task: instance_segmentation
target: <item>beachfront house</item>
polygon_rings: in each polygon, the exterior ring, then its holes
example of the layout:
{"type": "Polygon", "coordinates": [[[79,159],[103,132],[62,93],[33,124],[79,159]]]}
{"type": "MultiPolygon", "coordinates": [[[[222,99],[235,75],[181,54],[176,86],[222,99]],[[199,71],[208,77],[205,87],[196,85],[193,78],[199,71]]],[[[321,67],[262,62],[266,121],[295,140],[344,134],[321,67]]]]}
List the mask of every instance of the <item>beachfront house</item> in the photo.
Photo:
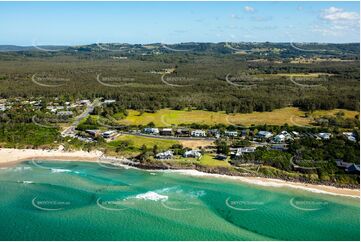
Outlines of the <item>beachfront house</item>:
{"type": "Polygon", "coordinates": [[[183,157],[188,158],[201,158],[202,155],[199,150],[188,150],[190,151],[186,151],[183,155],[183,157]]]}
{"type": "Polygon", "coordinates": [[[164,152],[158,153],[154,156],[156,157],[154,158],[162,160],[169,159],[173,158],[173,151],[169,150],[164,152]]]}
{"type": "Polygon", "coordinates": [[[359,165],[352,163],[345,162],[342,160],[336,160],[336,165],[340,168],[344,169],[346,172],[351,173],[360,174],[360,165],[359,165]]]}
{"type": "Polygon", "coordinates": [[[191,136],[196,137],[205,137],[206,136],[206,132],[202,130],[195,130],[191,131],[191,136]]]}
{"type": "Polygon", "coordinates": [[[234,151],[231,151],[231,158],[236,158],[240,157],[244,154],[247,153],[251,153],[255,152],[256,148],[257,147],[240,147],[242,148],[231,149],[234,151]]]}

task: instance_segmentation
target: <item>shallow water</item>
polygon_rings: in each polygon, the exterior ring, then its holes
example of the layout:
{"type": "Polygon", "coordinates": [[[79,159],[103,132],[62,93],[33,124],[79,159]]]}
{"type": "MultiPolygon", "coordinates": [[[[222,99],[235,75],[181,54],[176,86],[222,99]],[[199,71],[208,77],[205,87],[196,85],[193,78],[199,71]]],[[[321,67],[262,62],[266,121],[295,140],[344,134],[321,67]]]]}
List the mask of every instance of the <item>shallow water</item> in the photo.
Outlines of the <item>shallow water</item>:
{"type": "Polygon", "coordinates": [[[360,240],[360,212],[359,199],[319,194],[293,189],[264,187],[216,178],[191,177],[173,173],[153,172],[100,165],[95,163],[30,161],[12,167],[0,168],[0,240],[7,240],[274,240],[360,240]]]}

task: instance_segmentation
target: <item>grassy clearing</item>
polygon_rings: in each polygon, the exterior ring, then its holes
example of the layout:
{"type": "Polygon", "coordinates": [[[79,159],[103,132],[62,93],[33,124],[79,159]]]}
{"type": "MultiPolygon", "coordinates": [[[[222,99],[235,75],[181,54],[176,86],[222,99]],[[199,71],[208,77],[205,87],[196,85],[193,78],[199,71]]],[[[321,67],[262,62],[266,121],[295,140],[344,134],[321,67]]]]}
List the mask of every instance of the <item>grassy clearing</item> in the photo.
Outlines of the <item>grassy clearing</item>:
{"type": "Polygon", "coordinates": [[[320,110],[314,111],[311,115],[312,117],[317,118],[324,116],[334,116],[339,112],[343,112],[345,118],[353,118],[360,113],[356,111],[345,110],[343,109],[335,109],[333,110],[320,110]]]}
{"type": "Polygon", "coordinates": [[[122,135],[117,137],[115,141],[110,142],[109,144],[113,146],[116,146],[119,141],[129,141],[132,147],[139,149],[143,146],[141,145],[146,145],[146,147],[150,149],[151,148],[155,145],[157,145],[159,149],[163,150],[168,149],[173,145],[175,144],[179,144],[179,142],[174,140],[169,140],[154,138],[144,137],[129,135],[122,135]]]}
{"type": "Polygon", "coordinates": [[[210,154],[206,154],[202,156],[202,158],[198,161],[197,162],[198,164],[209,167],[230,167],[232,166],[228,163],[229,157],[225,160],[218,160],[213,157],[215,156],[210,154]]]}
{"type": "Polygon", "coordinates": [[[129,110],[129,115],[123,120],[118,121],[122,124],[129,125],[146,125],[152,121],[157,127],[169,127],[174,125],[177,126],[181,124],[189,124],[194,123],[212,125],[216,124],[235,125],[240,125],[249,126],[253,124],[258,125],[268,124],[269,125],[282,125],[286,123],[290,125],[303,126],[311,125],[313,118],[326,115],[334,115],[341,110],[345,113],[345,117],[353,117],[359,112],[339,109],[316,111],[309,117],[305,117],[305,112],[293,107],[286,107],[288,108],[277,109],[271,112],[256,112],[244,114],[227,114],[224,112],[213,112],[198,110],[189,111],[183,110],[178,110],[162,109],[155,113],[143,113],[142,115],[137,111],[133,110],[129,110]]]}
{"type": "Polygon", "coordinates": [[[229,158],[228,158],[225,160],[218,160],[213,158],[216,157],[212,154],[204,154],[200,160],[193,158],[185,158],[181,157],[175,158],[171,160],[167,160],[167,163],[169,163],[181,165],[189,165],[196,164],[208,167],[231,167],[231,166],[228,162],[229,158]]]}

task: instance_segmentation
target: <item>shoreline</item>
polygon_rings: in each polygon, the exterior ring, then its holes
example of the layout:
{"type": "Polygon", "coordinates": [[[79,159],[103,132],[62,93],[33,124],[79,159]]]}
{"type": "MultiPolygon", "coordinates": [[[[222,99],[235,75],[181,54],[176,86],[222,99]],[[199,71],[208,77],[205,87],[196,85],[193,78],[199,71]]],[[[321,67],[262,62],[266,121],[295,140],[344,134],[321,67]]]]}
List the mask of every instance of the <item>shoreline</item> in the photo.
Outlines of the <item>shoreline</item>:
{"type": "MultiPolygon", "coordinates": [[[[176,169],[172,170],[168,169],[164,170],[157,169],[153,170],[145,169],[141,169],[143,170],[161,172],[177,173],[190,176],[207,177],[212,177],[238,181],[249,184],[258,185],[268,187],[285,187],[304,190],[309,192],[351,197],[360,197],[360,189],[356,189],[342,188],[331,186],[298,182],[294,182],[271,178],[238,176],[233,176],[203,172],[193,169],[176,169]]],[[[99,163],[103,156],[103,153],[99,151],[85,152],[87,151],[78,151],[68,152],[61,150],[46,150],[24,149],[20,149],[0,148],[0,167],[6,167],[18,164],[24,161],[34,159],[41,159],[53,161],[75,161],[99,163]]],[[[129,165],[125,163],[122,164],[120,158],[118,163],[114,163],[115,158],[109,157],[111,161],[102,160],[101,163],[105,163],[115,165],[120,165],[125,167],[129,167],[129,165]]]]}

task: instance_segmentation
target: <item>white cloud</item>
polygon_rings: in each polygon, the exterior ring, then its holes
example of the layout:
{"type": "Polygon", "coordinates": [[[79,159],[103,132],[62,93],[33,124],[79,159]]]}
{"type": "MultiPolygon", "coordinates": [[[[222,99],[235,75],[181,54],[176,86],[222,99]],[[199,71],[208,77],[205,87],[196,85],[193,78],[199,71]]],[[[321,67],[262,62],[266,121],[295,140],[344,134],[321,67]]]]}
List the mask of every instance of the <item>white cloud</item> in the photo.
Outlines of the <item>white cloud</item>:
{"type": "Polygon", "coordinates": [[[254,12],[254,8],[250,6],[245,6],[244,9],[244,11],[249,12],[254,12]]]}
{"type": "Polygon", "coordinates": [[[360,19],[358,13],[354,12],[347,12],[340,8],[333,7],[329,7],[331,8],[324,9],[321,15],[321,17],[322,19],[334,22],[339,21],[352,21],[360,19]]]}

